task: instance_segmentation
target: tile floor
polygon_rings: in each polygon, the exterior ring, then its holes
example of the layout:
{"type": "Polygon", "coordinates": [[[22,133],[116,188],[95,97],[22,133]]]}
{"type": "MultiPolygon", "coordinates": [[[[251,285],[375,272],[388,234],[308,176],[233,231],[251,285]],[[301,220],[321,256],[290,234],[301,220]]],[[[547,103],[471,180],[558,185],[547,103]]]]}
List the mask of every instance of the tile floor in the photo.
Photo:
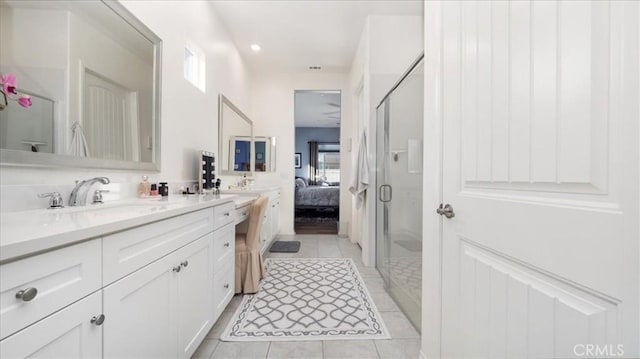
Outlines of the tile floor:
{"type": "Polygon", "coordinates": [[[282,341],[272,342],[222,342],[218,339],[241,301],[241,296],[235,296],[209,333],[192,358],[229,359],[304,359],[341,358],[382,359],[414,359],[419,358],[420,336],[384,289],[382,280],[376,269],[364,267],[361,261],[361,249],[346,238],[340,238],[334,235],[299,235],[279,240],[301,240],[301,250],[296,254],[282,253],[266,253],[266,257],[301,257],[305,258],[328,257],[348,257],[354,260],[382,317],[393,339],[387,340],[353,340],[286,342],[282,341]]]}

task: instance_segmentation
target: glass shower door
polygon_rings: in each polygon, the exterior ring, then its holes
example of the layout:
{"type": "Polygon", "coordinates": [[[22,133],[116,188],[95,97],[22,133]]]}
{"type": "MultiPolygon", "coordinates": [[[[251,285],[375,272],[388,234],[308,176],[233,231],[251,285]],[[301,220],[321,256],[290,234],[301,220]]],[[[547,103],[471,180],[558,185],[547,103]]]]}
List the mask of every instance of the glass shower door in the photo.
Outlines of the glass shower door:
{"type": "Polygon", "coordinates": [[[423,131],[423,69],[421,61],[388,96],[377,111],[377,158],[378,162],[376,175],[378,195],[376,215],[377,266],[385,282],[386,289],[416,328],[420,329],[421,321],[422,233],[422,153],[423,131]]]}
{"type": "Polygon", "coordinates": [[[389,245],[390,241],[388,237],[388,209],[386,195],[389,195],[386,185],[389,181],[389,170],[387,150],[388,146],[388,123],[387,119],[388,115],[386,111],[388,100],[387,98],[377,109],[376,118],[377,129],[376,130],[376,156],[377,162],[376,181],[378,188],[376,207],[376,266],[381,275],[387,290],[389,286],[390,271],[389,260],[389,245]]]}

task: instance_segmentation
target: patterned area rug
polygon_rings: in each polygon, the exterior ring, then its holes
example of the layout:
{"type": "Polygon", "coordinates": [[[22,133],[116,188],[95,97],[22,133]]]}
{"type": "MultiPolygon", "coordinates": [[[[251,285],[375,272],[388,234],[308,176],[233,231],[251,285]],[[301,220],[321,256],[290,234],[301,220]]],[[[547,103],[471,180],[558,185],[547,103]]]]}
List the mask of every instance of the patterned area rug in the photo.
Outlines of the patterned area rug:
{"type": "Polygon", "coordinates": [[[266,260],[267,274],[255,295],[246,295],[221,337],[222,341],[271,341],[318,340],[386,339],[390,337],[380,315],[375,306],[353,261],[348,258],[311,258],[307,259],[295,258],[271,258],[266,260]]]}

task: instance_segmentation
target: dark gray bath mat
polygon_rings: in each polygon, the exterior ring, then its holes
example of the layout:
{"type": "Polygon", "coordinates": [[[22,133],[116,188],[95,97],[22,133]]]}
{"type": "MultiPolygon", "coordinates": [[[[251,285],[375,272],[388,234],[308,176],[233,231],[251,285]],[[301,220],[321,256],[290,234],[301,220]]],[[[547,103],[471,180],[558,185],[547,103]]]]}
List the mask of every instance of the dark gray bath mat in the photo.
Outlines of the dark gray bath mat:
{"type": "Polygon", "coordinates": [[[300,241],[276,241],[271,247],[269,251],[271,252],[288,253],[297,253],[299,250],[301,245],[300,241]]]}

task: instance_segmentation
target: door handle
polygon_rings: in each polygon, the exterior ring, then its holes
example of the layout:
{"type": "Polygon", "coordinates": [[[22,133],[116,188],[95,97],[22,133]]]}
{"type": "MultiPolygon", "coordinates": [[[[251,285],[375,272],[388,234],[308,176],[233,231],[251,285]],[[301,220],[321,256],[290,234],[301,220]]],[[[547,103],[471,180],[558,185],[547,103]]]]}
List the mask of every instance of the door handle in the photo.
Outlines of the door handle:
{"type": "Polygon", "coordinates": [[[450,219],[456,216],[452,206],[449,204],[445,204],[447,205],[440,204],[436,211],[437,213],[438,214],[442,216],[443,214],[446,218],[450,219]]]}
{"type": "Polygon", "coordinates": [[[381,185],[379,188],[379,200],[382,202],[390,202],[392,199],[392,189],[391,185],[390,185],[384,184],[386,185],[381,185]],[[384,195],[388,192],[388,196],[384,195]]]}

